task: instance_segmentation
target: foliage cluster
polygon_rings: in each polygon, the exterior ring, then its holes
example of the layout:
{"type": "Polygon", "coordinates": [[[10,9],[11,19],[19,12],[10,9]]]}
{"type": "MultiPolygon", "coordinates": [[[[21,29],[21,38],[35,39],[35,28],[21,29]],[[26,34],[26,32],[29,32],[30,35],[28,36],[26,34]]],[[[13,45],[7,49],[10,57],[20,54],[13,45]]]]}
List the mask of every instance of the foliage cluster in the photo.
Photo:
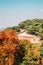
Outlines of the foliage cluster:
{"type": "Polygon", "coordinates": [[[21,51],[21,49],[19,45],[19,40],[17,36],[17,33],[13,30],[6,30],[4,31],[0,31],[0,65],[14,65],[12,64],[17,65],[18,63],[19,62],[20,62],[23,56],[23,53],[22,55],[23,51],[21,51]],[[20,58],[19,56],[20,54],[20,58]]]}
{"type": "Polygon", "coordinates": [[[25,54],[22,60],[22,63],[19,65],[43,65],[43,46],[40,46],[40,44],[36,44],[32,43],[34,44],[31,43],[27,40],[20,40],[20,45],[22,45],[25,51],[25,54]]]}
{"type": "Polygon", "coordinates": [[[20,29],[25,29],[23,30],[27,31],[27,33],[33,34],[41,37],[42,40],[43,38],[43,19],[34,19],[32,20],[26,20],[19,23],[18,26],[15,26],[7,28],[8,29],[12,29],[18,31],[16,32],[20,32],[20,29]]]}

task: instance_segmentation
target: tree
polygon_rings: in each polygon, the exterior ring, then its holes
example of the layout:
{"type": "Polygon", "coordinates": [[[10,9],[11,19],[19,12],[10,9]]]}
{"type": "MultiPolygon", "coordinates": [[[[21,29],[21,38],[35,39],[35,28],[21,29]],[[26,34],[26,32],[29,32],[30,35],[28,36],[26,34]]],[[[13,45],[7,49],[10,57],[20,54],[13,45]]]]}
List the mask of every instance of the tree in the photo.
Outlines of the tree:
{"type": "MultiPolygon", "coordinates": [[[[15,62],[17,63],[16,59],[21,60],[19,59],[20,57],[18,57],[19,55],[18,54],[20,54],[22,56],[22,54],[21,54],[22,52],[20,53],[21,50],[20,50],[20,47],[19,47],[19,40],[18,40],[17,33],[14,30],[5,30],[0,32],[0,55],[1,55],[0,59],[3,59],[3,61],[5,61],[3,62],[2,65],[5,65],[5,63],[8,65],[8,64],[13,65],[13,62],[16,65],[15,62]],[[4,63],[4,62],[6,62],[4,63]],[[4,63],[4,64],[3,63],[4,63]]],[[[2,62],[2,61],[1,62],[2,62]]]]}

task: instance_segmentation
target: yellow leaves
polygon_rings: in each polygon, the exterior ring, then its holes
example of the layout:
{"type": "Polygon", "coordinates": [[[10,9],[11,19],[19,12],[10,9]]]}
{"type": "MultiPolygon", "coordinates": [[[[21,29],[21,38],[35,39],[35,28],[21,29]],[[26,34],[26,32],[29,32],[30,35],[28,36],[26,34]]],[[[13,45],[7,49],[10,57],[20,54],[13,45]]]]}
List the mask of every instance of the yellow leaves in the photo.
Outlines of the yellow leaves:
{"type": "MultiPolygon", "coordinates": [[[[20,44],[23,45],[24,49],[25,47],[25,55],[23,59],[27,60],[28,62],[30,58],[31,62],[34,61],[31,59],[35,58],[34,59],[36,58],[39,59],[40,57],[40,47],[39,43],[37,44],[33,44],[31,43],[27,40],[23,40],[25,39],[21,40],[20,39],[20,44]]],[[[37,63],[38,61],[37,59],[37,63]]]]}
{"type": "Polygon", "coordinates": [[[33,51],[33,55],[38,58],[40,57],[40,46],[38,44],[34,44],[32,47],[33,51]]]}

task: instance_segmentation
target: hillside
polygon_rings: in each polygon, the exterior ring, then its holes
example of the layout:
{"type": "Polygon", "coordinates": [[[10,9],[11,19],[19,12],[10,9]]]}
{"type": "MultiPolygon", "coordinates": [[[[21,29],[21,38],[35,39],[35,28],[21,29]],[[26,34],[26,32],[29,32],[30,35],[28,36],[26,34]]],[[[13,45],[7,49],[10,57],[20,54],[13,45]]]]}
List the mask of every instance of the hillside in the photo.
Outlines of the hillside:
{"type": "Polygon", "coordinates": [[[22,22],[19,23],[18,26],[9,27],[6,29],[2,31],[0,31],[0,65],[43,65],[43,19],[35,19],[31,20],[26,20],[22,22]]]}
{"type": "Polygon", "coordinates": [[[26,20],[19,23],[18,26],[9,27],[6,29],[12,29],[18,31],[16,32],[20,32],[20,29],[25,29],[23,30],[28,31],[26,32],[34,35],[39,36],[40,36],[43,41],[43,19],[33,19],[31,20],[26,20]]]}

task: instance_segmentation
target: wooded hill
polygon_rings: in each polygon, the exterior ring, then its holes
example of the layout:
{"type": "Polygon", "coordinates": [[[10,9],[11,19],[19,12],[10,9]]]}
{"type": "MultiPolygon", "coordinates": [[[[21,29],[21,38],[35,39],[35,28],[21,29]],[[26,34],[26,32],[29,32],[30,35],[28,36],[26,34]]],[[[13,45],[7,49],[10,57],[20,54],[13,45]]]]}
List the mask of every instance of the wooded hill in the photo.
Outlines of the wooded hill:
{"type": "Polygon", "coordinates": [[[18,31],[16,32],[20,32],[20,29],[24,29],[24,30],[28,32],[26,33],[28,33],[42,37],[40,38],[43,39],[43,19],[33,19],[31,20],[26,20],[19,23],[18,26],[9,27],[6,29],[12,29],[18,31]]]}
{"type": "Polygon", "coordinates": [[[43,19],[34,19],[32,20],[26,20],[22,22],[19,23],[18,26],[9,27],[3,31],[0,31],[0,65],[43,65],[43,19]],[[19,41],[18,36],[19,32],[20,34],[20,29],[23,29],[24,30],[29,34],[35,35],[40,37],[40,43],[36,44],[29,43],[31,42],[25,39],[24,41],[24,39],[20,39],[19,41]],[[15,31],[16,29],[16,33],[15,31]],[[41,46],[40,44],[41,42],[41,46]]]}

